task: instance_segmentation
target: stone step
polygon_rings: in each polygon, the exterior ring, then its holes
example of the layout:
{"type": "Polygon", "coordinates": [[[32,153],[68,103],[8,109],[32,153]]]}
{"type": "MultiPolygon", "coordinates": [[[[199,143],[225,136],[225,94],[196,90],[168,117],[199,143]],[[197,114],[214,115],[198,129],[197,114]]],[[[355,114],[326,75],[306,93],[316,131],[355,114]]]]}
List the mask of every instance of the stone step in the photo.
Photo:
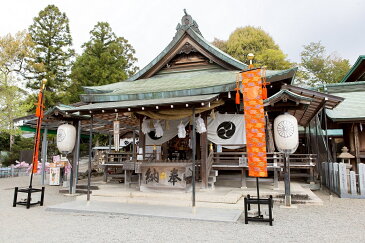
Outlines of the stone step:
{"type": "Polygon", "coordinates": [[[214,182],[209,182],[208,180],[208,188],[212,190],[216,189],[215,188],[214,182]]]}
{"type": "MultiPolygon", "coordinates": [[[[77,184],[76,187],[76,189],[83,189],[87,190],[87,185],[83,184],[77,184]]],[[[90,185],[90,190],[99,190],[99,187],[94,185],[90,185]]]]}
{"type": "MultiPolygon", "coordinates": [[[[75,193],[78,194],[87,194],[87,190],[85,189],[76,189],[75,193]]],[[[60,188],[59,193],[65,194],[68,194],[69,193],[69,189],[61,189],[60,188]]],[[[90,189],[90,194],[92,194],[92,192],[90,189]]]]}
{"type": "Polygon", "coordinates": [[[211,170],[209,176],[218,176],[218,170],[211,170]]]}

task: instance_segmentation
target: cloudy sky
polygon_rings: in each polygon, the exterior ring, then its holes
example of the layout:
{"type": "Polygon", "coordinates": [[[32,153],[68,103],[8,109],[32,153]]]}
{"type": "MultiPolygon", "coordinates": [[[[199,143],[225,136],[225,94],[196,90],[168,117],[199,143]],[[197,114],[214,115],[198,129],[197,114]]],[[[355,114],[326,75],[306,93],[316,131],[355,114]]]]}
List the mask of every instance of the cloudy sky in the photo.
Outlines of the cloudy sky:
{"type": "Polygon", "coordinates": [[[187,0],[183,1],[169,0],[63,0],[56,1],[42,0],[8,0],[2,1],[0,19],[0,35],[16,32],[27,28],[38,13],[49,4],[54,4],[69,17],[74,46],[77,52],[81,52],[80,46],[89,39],[89,32],[98,21],[105,21],[109,22],[115,33],[126,38],[135,47],[139,68],[143,67],[163,50],[175,34],[175,28],[183,15],[183,9],[186,8],[188,12],[198,24],[203,35],[210,42],[216,37],[220,39],[226,39],[235,28],[248,25],[259,26],[269,33],[288,56],[290,60],[298,62],[303,45],[311,42],[320,40],[330,53],[335,52],[341,57],[349,59],[351,64],[355,62],[358,56],[365,53],[365,37],[364,24],[365,0],[307,0],[303,1],[281,0],[227,0],[223,1],[209,0],[187,0]]]}

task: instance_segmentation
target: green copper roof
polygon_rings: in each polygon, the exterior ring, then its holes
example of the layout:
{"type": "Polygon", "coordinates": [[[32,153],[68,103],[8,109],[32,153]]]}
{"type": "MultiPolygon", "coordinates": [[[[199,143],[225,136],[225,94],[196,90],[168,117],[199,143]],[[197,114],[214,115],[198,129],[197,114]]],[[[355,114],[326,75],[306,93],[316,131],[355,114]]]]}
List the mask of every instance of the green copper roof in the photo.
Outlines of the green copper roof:
{"type": "Polygon", "coordinates": [[[360,65],[365,59],[365,55],[360,55],[355,63],[344,77],[340,82],[341,83],[343,83],[347,81],[347,80],[354,72],[360,65]]]}
{"type": "Polygon", "coordinates": [[[283,96],[287,96],[292,97],[295,99],[307,102],[311,102],[312,100],[311,98],[300,95],[285,89],[281,89],[280,91],[268,98],[263,102],[266,104],[270,104],[271,101],[276,101],[274,100],[279,99],[283,96]]]}
{"type": "Polygon", "coordinates": [[[322,92],[334,93],[349,92],[361,91],[365,91],[365,81],[357,81],[359,82],[354,82],[336,83],[326,84],[318,86],[314,88],[311,89],[315,90],[318,90],[322,92]]]}
{"type": "Polygon", "coordinates": [[[219,94],[211,94],[207,95],[191,96],[179,97],[167,98],[148,100],[132,100],[113,102],[107,102],[90,104],[72,108],[68,109],[67,112],[82,111],[97,110],[106,109],[104,110],[111,109],[123,109],[140,107],[145,107],[159,105],[159,106],[168,105],[182,104],[191,103],[198,103],[207,101],[211,101],[217,98],[219,94]]]}
{"type": "Polygon", "coordinates": [[[364,110],[365,104],[365,91],[359,91],[357,92],[353,92],[333,93],[333,96],[334,95],[345,98],[346,99],[337,106],[337,107],[332,110],[326,110],[327,115],[333,120],[336,121],[344,121],[361,120],[365,120],[365,108],[364,110]]]}
{"type": "MultiPolygon", "coordinates": [[[[327,132],[328,136],[334,136],[338,137],[343,136],[343,129],[328,129],[327,132]]],[[[307,132],[305,128],[302,126],[298,126],[298,130],[300,134],[303,134],[307,132]]],[[[321,134],[326,134],[326,130],[322,129],[321,128],[322,132],[321,134]]]]}
{"type": "MultiPolygon", "coordinates": [[[[83,102],[103,102],[129,100],[153,99],[162,98],[169,98],[193,95],[199,95],[212,94],[230,91],[235,89],[236,83],[236,75],[240,72],[236,71],[223,71],[219,69],[213,70],[197,70],[155,75],[156,76],[146,79],[141,79],[134,81],[121,82],[103,86],[94,87],[94,89],[101,93],[86,94],[80,96],[83,102]]],[[[268,83],[286,79],[292,80],[297,69],[292,69],[277,71],[267,70],[266,74],[268,83]]]]}
{"type": "MultiPolygon", "coordinates": [[[[248,66],[234,58],[217,48],[202,37],[195,21],[192,20],[190,15],[185,15],[182,21],[182,25],[178,24],[177,31],[173,39],[163,51],[154,59],[146,66],[126,81],[133,81],[138,79],[147,72],[167,55],[179,42],[185,35],[188,35],[201,46],[211,54],[215,56],[234,67],[238,70],[245,70],[248,66]],[[186,24],[183,20],[187,17],[190,18],[190,23],[186,24]]],[[[97,93],[101,91],[103,86],[93,87],[95,86],[87,86],[83,87],[86,93],[97,93]]],[[[107,88],[110,85],[105,85],[107,90],[107,88]]]]}
{"type": "MultiPolygon", "coordinates": [[[[236,75],[239,71],[248,69],[246,65],[220,50],[204,39],[200,31],[196,22],[186,12],[176,29],[177,31],[173,39],[163,51],[145,67],[126,81],[107,85],[84,87],[86,93],[81,96],[81,100],[88,103],[101,102],[114,102],[128,100],[159,99],[220,93],[235,90],[236,75]],[[181,44],[186,37],[193,42],[211,56],[225,64],[225,71],[221,68],[214,68],[202,70],[198,70],[180,71],[164,73],[156,73],[153,70],[153,76],[149,78],[145,78],[150,70],[154,68],[158,69],[156,65],[161,65],[161,63],[169,59],[176,50],[176,46],[181,44]]],[[[275,71],[267,70],[267,82],[273,82],[281,80],[287,80],[292,81],[295,75],[297,68],[287,70],[275,71]]]]}

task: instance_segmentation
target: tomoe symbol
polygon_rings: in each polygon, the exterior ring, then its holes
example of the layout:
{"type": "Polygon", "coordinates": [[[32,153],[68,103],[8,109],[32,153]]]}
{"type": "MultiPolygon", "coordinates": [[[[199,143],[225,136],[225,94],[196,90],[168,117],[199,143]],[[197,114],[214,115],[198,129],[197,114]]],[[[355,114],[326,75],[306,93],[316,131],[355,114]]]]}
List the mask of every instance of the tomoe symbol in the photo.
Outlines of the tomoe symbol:
{"type": "Polygon", "coordinates": [[[227,121],[225,121],[220,124],[217,129],[217,135],[222,139],[229,139],[234,135],[236,128],[235,124],[231,122],[227,121]]]}
{"type": "Polygon", "coordinates": [[[152,132],[151,130],[148,134],[151,139],[156,140],[160,139],[162,137],[156,137],[154,129],[152,132]]]}

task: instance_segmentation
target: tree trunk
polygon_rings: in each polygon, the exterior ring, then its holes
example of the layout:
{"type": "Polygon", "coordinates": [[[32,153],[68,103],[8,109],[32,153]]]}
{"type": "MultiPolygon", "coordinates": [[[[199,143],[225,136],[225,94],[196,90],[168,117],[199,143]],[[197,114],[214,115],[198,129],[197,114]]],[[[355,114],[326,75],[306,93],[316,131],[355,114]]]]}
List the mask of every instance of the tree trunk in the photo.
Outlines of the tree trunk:
{"type": "Polygon", "coordinates": [[[14,135],[10,134],[10,139],[9,148],[10,152],[12,152],[13,146],[15,142],[15,138],[14,135]]]}
{"type": "Polygon", "coordinates": [[[10,132],[9,151],[12,152],[13,146],[15,142],[15,137],[13,133],[14,131],[14,124],[11,120],[10,125],[10,132]]]}

